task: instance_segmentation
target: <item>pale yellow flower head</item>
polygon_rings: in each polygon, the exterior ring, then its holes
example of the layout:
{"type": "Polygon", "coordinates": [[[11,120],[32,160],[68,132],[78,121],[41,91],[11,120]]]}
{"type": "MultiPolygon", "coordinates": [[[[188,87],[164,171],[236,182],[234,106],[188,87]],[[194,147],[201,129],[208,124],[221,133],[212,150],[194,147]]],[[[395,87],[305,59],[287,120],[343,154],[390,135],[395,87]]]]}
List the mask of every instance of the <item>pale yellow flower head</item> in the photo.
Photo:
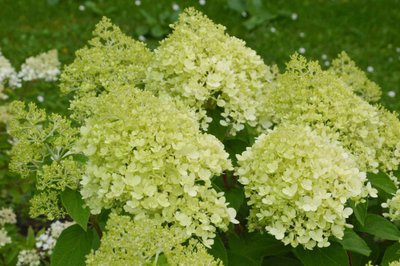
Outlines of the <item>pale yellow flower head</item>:
{"type": "Polygon", "coordinates": [[[302,56],[294,55],[288,65],[285,73],[278,75],[275,87],[269,89],[265,98],[264,107],[265,117],[277,124],[284,122],[295,124],[309,125],[318,131],[317,125],[323,125],[330,129],[330,133],[338,135],[335,139],[341,142],[342,146],[354,155],[359,168],[363,171],[370,172],[390,172],[397,169],[400,162],[400,122],[395,114],[391,113],[380,107],[374,106],[353,93],[338,76],[330,71],[323,71],[317,62],[309,62],[302,56]]]}
{"type": "Polygon", "coordinates": [[[201,13],[189,7],[180,16],[178,22],[172,25],[173,33],[166,38],[154,52],[154,56],[146,76],[146,89],[155,93],[162,98],[171,97],[181,101],[195,109],[204,129],[212,119],[206,115],[206,111],[218,107],[222,108],[223,119],[219,122],[225,126],[231,126],[231,134],[243,129],[245,123],[254,126],[261,125],[260,112],[262,108],[260,98],[264,97],[265,90],[269,87],[274,79],[276,71],[267,66],[256,52],[245,46],[245,42],[225,33],[225,27],[214,23],[201,13]]]}
{"type": "Polygon", "coordinates": [[[193,114],[186,109],[175,105],[170,101],[158,99],[149,93],[128,87],[113,88],[109,93],[98,97],[91,117],[87,119],[81,129],[81,137],[77,145],[77,150],[83,152],[88,158],[86,172],[81,182],[82,188],[81,193],[93,214],[100,213],[102,208],[122,207],[127,212],[138,217],[149,217],[163,222],[178,224],[187,235],[198,235],[208,246],[212,241],[217,227],[226,230],[230,221],[234,221],[234,209],[229,208],[223,193],[218,193],[212,188],[211,177],[220,175],[224,171],[232,168],[222,143],[213,136],[200,132],[198,123],[193,114]]]}
{"type": "Polygon", "coordinates": [[[134,265],[158,265],[157,262],[160,262],[162,255],[167,261],[170,266],[186,265],[202,265],[206,266],[217,265],[223,265],[220,261],[215,259],[208,254],[204,246],[196,240],[191,239],[188,244],[183,244],[188,237],[175,232],[174,228],[170,228],[166,226],[161,226],[156,220],[147,218],[134,220],[127,216],[119,216],[115,214],[111,214],[106,226],[106,229],[101,242],[100,248],[86,257],[86,264],[89,266],[106,266],[113,265],[117,266],[134,265]]]}
{"type": "Polygon", "coordinates": [[[145,72],[152,56],[151,52],[144,43],[137,41],[126,35],[116,26],[111,23],[110,19],[105,17],[97,24],[93,33],[94,38],[89,41],[89,45],[81,49],[76,52],[76,57],[73,63],[65,67],[61,76],[61,89],[64,93],[75,92],[75,98],[71,103],[71,107],[74,112],[74,118],[83,119],[90,113],[91,100],[98,94],[114,85],[137,85],[142,84],[145,76],[145,72]]]}
{"type": "Polygon", "coordinates": [[[343,52],[338,55],[338,57],[332,61],[332,65],[329,70],[337,75],[345,84],[349,89],[359,95],[364,99],[369,102],[374,102],[379,101],[382,94],[380,87],[374,82],[369,80],[365,73],[356,66],[355,62],[351,60],[347,53],[343,52]]]}
{"type": "Polygon", "coordinates": [[[351,227],[345,221],[352,213],[352,209],[346,206],[347,199],[351,199],[357,202],[368,196],[377,193],[366,180],[366,174],[358,169],[356,163],[351,155],[337,143],[331,142],[330,138],[312,130],[309,126],[283,124],[266,134],[262,134],[256,141],[254,145],[241,154],[237,155],[239,167],[236,171],[239,177],[239,181],[244,185],[250,211],[248,227],[252,231],[258,229],[265,230],[279,240],[294,247],[300,244],[308,249],[312,249],[316,246],[321,247],[329,246],[328,237],[333,236],[342,239],[345,227],[351,227]]]}

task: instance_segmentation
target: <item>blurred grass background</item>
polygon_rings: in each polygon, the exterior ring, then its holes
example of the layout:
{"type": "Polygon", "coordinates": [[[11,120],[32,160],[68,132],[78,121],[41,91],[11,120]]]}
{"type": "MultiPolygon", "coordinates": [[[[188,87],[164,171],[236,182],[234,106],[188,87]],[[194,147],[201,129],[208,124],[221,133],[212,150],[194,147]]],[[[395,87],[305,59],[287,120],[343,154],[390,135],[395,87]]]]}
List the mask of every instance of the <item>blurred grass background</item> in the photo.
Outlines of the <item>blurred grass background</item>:
{"type": "MultiPolygon", "coordinates": [[[[277,63],[282,70],[285,63],[295,51],[303,51],[305,56],[310,59],[319,60],[324,67],[343,50],[349,54],[362,70],[370,70],[367,75],[383,88],[382,104],[390,109],[400,111],[400,0],[357,0],[351,1],[335,0],[275,1],[263,0],[166,0],[162,1],[150,0],[99,0],[95,1],[51,0],[0,0],[0,48],[4,56],[9,59],[17,69],[26,58],[54,48],[59,51],[59,57],[64,65],[73,61],[75,51],[85,45],[90,38],[95,25],[102,16],[110,17],[114,23],[121,27],[123,31],[137,39],[145,37],[150,47],[155,48],[158,42],[170,32],[168,25],[177,19],[179,12],[190,5],[202,11],[213,20],[227,27],[227,32],[244,40],[263,57],[267,64],[277,63]]],[[[38,95],[44,96],[45,101],[39,105],[53,111],[60,111],[67,106],[68,101],[59,97],[56,85],[43,82],[36,82],[28,84],[14,93],[10,99],[20,98],[35,101],[38,95]]]]}

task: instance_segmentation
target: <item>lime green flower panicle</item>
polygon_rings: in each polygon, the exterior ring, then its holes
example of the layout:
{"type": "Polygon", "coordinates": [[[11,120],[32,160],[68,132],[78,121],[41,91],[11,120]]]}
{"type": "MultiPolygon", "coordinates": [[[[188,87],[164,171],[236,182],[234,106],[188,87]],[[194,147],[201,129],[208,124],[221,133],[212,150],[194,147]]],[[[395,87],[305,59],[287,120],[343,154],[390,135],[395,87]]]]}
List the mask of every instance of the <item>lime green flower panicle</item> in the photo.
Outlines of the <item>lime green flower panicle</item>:
{"type": "Polygon", "coordinates": [[[344,236],[344,228],[352,226],[346,223],[346,219],[351,215],[352,209],[345,206],[348,199],[359,202],[369,195],[376,196],[376,192],[366,180],[366,174],[358,169],[356,163],[351,155],[337,143],[331,141],[327,134],[323,135],[313,130],[308,126],[283,124],[277,127],[272,131],[259,137],[253,146],[237,156],[239,167],[236,171],[239,177],[239,181],[244,185],[250,208],[249,223],[249,228],[252,232],[257,229],[265,230],[279,240],[294,247],[300,244],[307,249],[312,249],[316,246],[321,247],[329,246],[328,237],[334,236],[340,239],[344,236]]]}
{"type": "Polygon", "coordinates": [[[44,110],[38,109],[35,104],[31,103],[27,106],[22,102],[16,101],[10,104],[8,111],[10,114],[10,119],[7,124],[8,128],[8,132],[13,139],[13,145],[10,153],[11,159],[9,166],[10,170],[19,174],[24,178],[31,177],[36,177],[36,187],[40,193],[31,200],[31,209],[30,214],[34,217],[41,215],[47,215],[48,219],[60,218],[65,214],[59,202],[58,195],[67,188],[73,189],[77,189],[83,172],[83,165],[72,158],[75,153],[73,149],[74,144],[78,137],[79,130],[71,126],[71,121],[57,114],[47,115],[44,110]]]}
{"type": "Polygon", "coordinates": [[[268,90],[264,105],[265,116],[277,124],[284,122],[309,125],[315,129],[320,125],[329,128],[331,132],[337,134],[337,139],[348,151],[354,155],[359,166],[362,171],[375,172],[381,171],[388,172],[398,169],[396,163],[400,158],[397,151],[400,140],[398,119],[393,115],[388,113],[382,108],[371,105],[360,97],[354,94],[336,75],[329,71],[323,71],[317,62],[307,62],[305,58],[295,54],[287,65],[287,71],[277,77],[277,86],[268,90]]]}
{"type": "Polygon", "coordinates": [[[264,92],[274,79],[276,70],[267,66],[256,52],[245,46],[245,42],[226,34],[224,26],[214,24],[211,20],[196,10],[188,8],[180,16],[178,22],[172,25],[173,33],[166,38],[154,52],[154,57],[146,76],[146,89],[155,93],[161,97],[174,97],[195,109],[204,129],[212,119],[206,116],[206,110],[212,109],[218,106],[224,110],[222,114],[223,120],[219,122],[225,126],[232,125],[231,132],[235,133],[243,128],[245,123],[254,126],[258,125],[260,120],[259,113],[262,108],[259,100],[264,96],[264,92]]]}
{"type": "Polygon", "coordinates": [[[177,224],[188,235],[197,235],[206,243],[210,243],[215,235],[216,227],[226,230],[229,223],[235,216],[233,208],[229,208],[223,193],[218,193],[212,188],[211,177],[220,175],[224,170],[233,169],[222,144],[214,136],[200,133],[199,125],[193,114],[186,109],[175,106],[172,102],[156,98],[149,92],[144,92],[128,86],[112,89],[108,94],[99,96],[92,115],[81,128],[81,136],[76,148],[88,157],[86,172],[81,182],[82,186],[81,193],[93,214],[100,213],[102,208],[123,207],[125,211],[138,217],[150,217],[164,222],[177,224]]]}
{"type": "Polygon", "coordinates": [[[100,247],[97,251],[93,252],[86,257],[86,264],[89,266],[95,265],[103,266],[114,265],[118,266],[131,265],[157,265],[163,255],[168,262],[168,265],[174,266],[183,265],[220,265],[219,260],[215,260],[198,241],[190,240],[188,245],[184,244],[188,236],[177,233],[174,229],[167,226],[163,226],[153,219],[133,219],[125,215],[118,215],[112,213],[107,223],[100,247]]]}
{"type": "Polygon", "coordinates": [[[369,80],[365,73],[356,66],[356,65],[345,52],[341,52],[336,59],[332,61],[332,65],[329,70],[338,76],[346,85],[349,89],[353,91],[364,99],[369,102],[376,102],[380,100],[382,93],[380,87],[374,82],[369,80]]]}
{"type": "Polygon", "coordinates": [[[76,52],[76,58],[73,63],[64,68],[61,78],[61,89],[64,93],[75,92],[75,100],[71,102],[71,107],[74,112],[74,117],[81,120],[85,118],[90,111],[91,102],[91,98],[111,87],[110,84],[119,85],[138,85],[143,83],[146,69],[152,58],[152,52],[148,49],[144,43],[135,40],[127,36],[121,32],[120,28],[112,24],[108,18],[104,17],[97,25],[93,33],[94,38],[89,41],[89,46],[83,48],[76,52]]]}

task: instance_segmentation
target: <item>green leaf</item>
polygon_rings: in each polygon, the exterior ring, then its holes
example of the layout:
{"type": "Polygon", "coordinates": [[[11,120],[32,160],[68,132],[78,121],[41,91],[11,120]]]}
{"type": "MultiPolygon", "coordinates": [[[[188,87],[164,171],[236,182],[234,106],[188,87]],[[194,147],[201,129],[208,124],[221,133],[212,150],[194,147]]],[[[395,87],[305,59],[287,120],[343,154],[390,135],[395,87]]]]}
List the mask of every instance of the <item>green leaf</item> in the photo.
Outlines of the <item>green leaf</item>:
{"type": "Polygon", "coordinates": [[[360,230],[360,231],[365,232],[385,240],[399,240],[400,238],[400,232],[398,228],[392,223],[386,219],[381,216],[374,214],[368,214],[365,220],[365,225],[360,230]]]}
{"type": "Polygon", "coordinates": [[[348,258],[346,252],[340,244],[336,243],[331,243],[330,247],[322,248],[315,248],[312,250],[306,250],[301,246],[300,246],[294,250],[296,257],[300,259],[304,266],[344,266],[348,265],[348,258]]]}
{"type": "Polygon", "coordinates": [[[73,218],[76,223],[78,224],[86,231],[89,218],[90,214],[89,209],[86,207],[82,207],[84,206],[84,202],[79,192],[74,190],[68,189],[64,190],[61,195],[61,200],[63,205],[67,211],[69,215],[73,218]]]}
{"type": "Polygon", "coordinates": [[[93,237],[93,233],[90,229],[86,232],[78,225],[72,225],[63,231],[58,239],[55,247],[51,257],[51,266],[68,266],[72,265],[77,266],[85,266],[85,257],[90,251],[92,247],[93,237]]]}
{"type": "Polygon", "coordinates": [[[389,194],[395,194],[397,189],[396,186],[390,178],[385,174],[384,173],[372,174],[369,173],[368,176],[368,180],[371,182],[372,186],[385,192],[389,194]]]}
{"type": "Polygon", "coordinates": [[[230,233],[228,236],[228,245],[230,248],[228,252],[229,265],[244,265],[248,266],[253,265],[260,265],[262,261],[263,257],[267,256],[278,255],[289,251],[290,250],[288,246],[284,246],[282,242],[277,240],[269,234],[251,233],[244,233],[240,236],[235,233],[230,233]]]}
{"type": "Polygon", "coordinates": [[[299,260],[285,256],[274,256],[264,259],[263,264],[263,265],[270,266],[268,265],[279,266],[289,266],[287,265],[294,266],[303,266],[303,265],[299,260]]]}
{"type": "Polygon", "coordinates": [[[360,203],[356,204],[352,201],[349,201],[349,204],[352,209],[353,209],[354,213],[355,216],[357,220],[361,225],[362,226],[364,226],[365,222],[365,219],[367,215],[368,205],[368,201],[367,199],[364,203],[360,203]]]}
{"type": "Polygon", "coordinates": [[[399,260],[400,258],[400,243],[398,242],[395,243],[387,248],[382,259],[381,266],[388,266],[390,262],[399,260]]]}
{"type": "Polygon", "coordinates": [[[225,140],[224,143],[226,151],[229,153],[229,156],[232,161],[233,165],[236,165],[237,161],[236,155],[238,154],[242,154],[246,149],[246,148],[248,145],[247,143],[241,140],[237,139],[231,139],[229,140],[225,140]]]}
{"type": "Polygon", "coordinates": [[[221,125],[219,121],[223,118],[221,114],[223,110],[222,108],[215,108],[215,109],[207,111],[207,116],[211,117],[212,119],[208,127],[207,133],[211,134],[218,138],[222,142],[225,138],[226,133],[229,127],[225,127],[221,125]]]}
{"type": "Polygon", "coordinates": [[[35,244],[35,233],[31,226],[29,226],[26,239],[26,246],[29,248],[34,248],[35,244]]]}
{"type": "Polygon", "coordinates": [[[225,197],[227,201],[228,203],[229,201],[229,207],[231,207],[235,209],[237,211],[239,210],[245,199],[245,195],[244,192],[243,187],[242,187],[238,185],[237,187],[234,187],[225,191],[225,197]]]}
{"type": "Polygon", "coordinates": [[[353,251],[368,257],[370,255],[371,251],[371,250],[363,239],[359,236],[352,230],[350,229],[346,229],[344,233],[344,235],[343,239],[338,241],[342,246],[345,250],[353,251]]]}
{"type": "Polygon", "coordinates": [[[229,265],[228,262],[228,257],[226,249],[224,244],[220,236],[218,234],[214,239],[214,243],[212,247],[208,252],[216,258],[219,258],[223,263],[223,265],[229,265]]]}

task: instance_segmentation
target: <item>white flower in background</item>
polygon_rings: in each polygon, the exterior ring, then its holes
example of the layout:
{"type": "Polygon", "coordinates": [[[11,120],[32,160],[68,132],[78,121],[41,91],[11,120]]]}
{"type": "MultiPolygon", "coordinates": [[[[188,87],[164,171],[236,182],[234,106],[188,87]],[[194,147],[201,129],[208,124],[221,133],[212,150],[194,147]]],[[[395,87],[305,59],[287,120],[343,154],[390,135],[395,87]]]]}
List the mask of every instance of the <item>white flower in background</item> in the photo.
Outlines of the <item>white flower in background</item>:
{"type": "Polygon", "coordinates": [[[206,4],[206,0],[199,0],[199,4],[203,6],[204,5],[206,4]]]}
{"type": "Polygon", "coordinates": [[[394,91],[390,91],[386,94],[390,97],[393,98],[396,96],[396,92],[394,91]]]}
{"type": "Polygon", "coordinates": [[[273,34],[274,33],[276,32],[276,28],[275,27],[271,27],[270,30],[273,34]]]}
{"type": "Polygon", "coordinates": [[[174,3],[173,2],[172,8],[174,11],[178,11],[180,8],[178,4],[174,3]]]}
{"type": "Polygon", "coordinates": [[[138,37],[139,41],[145,42],[146,41],[146,37],[143,35],[139,35],[138,37]]]}
{"type": "Polygon", "coordinates": [[[80,5],[79,8],[80,11],[84,11],[85,10],[85,6],[84,5],[80,5]]]}
{"type": "Polygon", "coordinates": [[[134,2],[136,6],[140,6],[141,4],[141,0],[135,0],[135,2],[134,2]]]}
{"type": "Polygon", "coordinates": [[[396,50],[397,53],[400,53],[400,47],[397,47],[396,50]]]}
{"type": "Polygon", "coordinates": [[[329,57],[325,54],[322,54],[321,57],[322,60],[327,60],[328,58],[329,57]]]}
{"type": "Polygon", "coordinates": [[[40,257],[36,250],[32,249],[30,250],[22,250],[19,252],[18,259],[16,266],[39,266],[40,264],[40,257]]]}
{"type": "Polygon", "coordinates": [[[8,232],[3,228],[1,228],[0,231],[0,248],[6,245],[7,244],[11,243],[11,239],[8,235],[8,232]]]}
{"type": "Polygon", "coordinates": [[[305,33],[304,32],[300,32],[299,35],[299,37],[304,38],[305,37],[305,33]]]}
{"type": "Polygon", "coordinates": [[[328,67],[329,65],[330,67],[330,60],[329,62],[328,60],[324,62],[324,65],[328,67]]]}
{"type": "Polygon", "coordinates": [[[8,95],[4,93],[4,87],[0,82],[0,98],[1,100],[5,100],[8,99],[8,95]]]}
{"type": "Polygon", "coordinates": [[[5,224],[15,224],[16,222],[16,216],[12,209],[10,208],[2,208],[0,211],[0,225],[2,226],[5,224]]]}
{"type": "Polygon", "coordinates": [[[373,66],[369,66],[368,65],[367,70],[369,73],[373,73],[374,71],[374,67],[373,66]]]}
{"type": "Polygon", "coordinates": [[[0,50],[0,84],[6,84],[6,82],[8,82],[8,86],[13,88],[17,87],[21,87],[21,82],[15,70],[12,66],[8,59],[4,57],[0,50]]]}
{"type": "Polygon", "coordinates": [[[298,19],[298,15],[296,13],[292,13],[291,15],[291,19],[294,21],[298,19]]]}
{"type": "Polygon", "coordinates": [[[245,18],[246,16],[247,18],[247,14],[248,15],[246,11],[242,11],[241,14],[241,16],[245,18]]]}
{"type": "Polygon", "coordinates": [[[18,74],[18,77],[25,81],[37,80],[38,79],[43,79],[47,81],[56,81],[60,72],[60,63],[58,57],[57,50],[50,50],[50,51],[38,55],[34,57],[30,57],[26,59],[25,63],[21,66],[21,70],[18,74]]]}
{"type": "Polygon", "coordinates": [[[300,54],[304,54],[306,51],[307,50],[303,47],[300,47],[298,50],[298,51],[300,54]]]}
{"type": "Polygon", "coordinates": [[[64,222],[56,221],[51,224],[51,226],[46,230],[47,231],[36,238],[36,248],[40,249],[42,253],[42,255],[51,255],[56,243],[56,242],[62,231],[73,224],[75,223],[71,222],[64,222]]]}
{"type": "Polygon", "coordinates": [[[39,102],[43,102],[44,100],[44,96],[40,95],[37,96],[37,101],[39,102]]]}

